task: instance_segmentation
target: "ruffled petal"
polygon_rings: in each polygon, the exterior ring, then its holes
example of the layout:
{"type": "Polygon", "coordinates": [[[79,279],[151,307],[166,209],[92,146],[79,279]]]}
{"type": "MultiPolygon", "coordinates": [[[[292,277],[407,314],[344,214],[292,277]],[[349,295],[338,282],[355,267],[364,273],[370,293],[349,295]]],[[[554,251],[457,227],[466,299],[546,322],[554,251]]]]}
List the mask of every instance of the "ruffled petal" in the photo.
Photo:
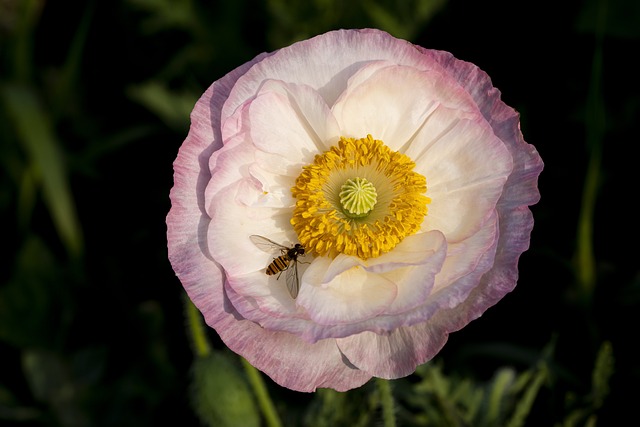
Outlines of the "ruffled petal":
{"type": "Polygon", "coordinates": [[[266,331],[256,324],[246,321],[238,322],[234,320],[221,325],[221,328],[228,327],[222,331],[221,335],[229,347],[245,357],[250,364],[263,371],[277,383],[296,391],[311,392],[319,388],[329,387],[339,391],[344,391],[361,386],[372,377],[368,372],[357,369],[346,360],[340,352],[334,340],[324,340],[310,344],[289,333],[266,331]]]}
{"type": "Polygon", "coordinates": [[[399,65],[409,65],[421,69],[440,68],[435,62],[426,57],[410,43],[391,37],[383,31],[371,29],[361,30],[340,30],[327,33],[292,45],[275,52],[252,67],[235,85],[222,111],[223,119],[230,116],[243,103],[255,95],[265,80],[274,79],[287,82],[307,85],[317,90],[330,107],[346,88],[348,78],[364,64],[373,61],[390,61],[399,65]]]}
{"type": "MultiPolygon", "coordinates": [[[[493,252],[499,237],[498,219],[497,212],[493,211],[491,216],[476,233],[460,242],[453,243],[449,243],[447,255],[441,270],[437,275],[433,291],[434,295],[444,289],[449,287],[449,293],[456,285],[456,281],[460,278],[480,269],[480,260],[486,256],[487,251],[493,252]]],[[[484,272],[492,265],[486,265],[484,272]]],[[[456,304],[450,304],[450,307],[456,304]]]]}
{"type": "MultiPolygon", "coordinates": [[[[473,308],[482,307],[486,302],[483,298],[477,299],[477,290],[481,278],[493,265],[497,241],[493,240],[489,247],[483,252],[472,270],[466,275],[459,278],[445,287],[434,291],[427,303],[402,315],[408,326],[401,326],[386,334],[377,334],[366,332],[337,340],[339,348],[353,364],[377,377],[392,379],[406,376],[415,371],[417,366],[426,362],[435,356],[446,342],[449,333],[460,329],[483,312],[486,306],[478,313],[473,308]]],[[[476,239],[485,242],[484,235],[476,239]]],[[[495,219],[492,223],[496,225],[495,219]]]]}
{"type": "Polygon", "coordinates": [[[423,224],[423,229],[438,229],[446,235],[449,242],[457,242],[475,233],[486,220],[494,208],[513,167],[512,156],[501,141],[497,138],[481,116],[476,116],[475,120],[454,118],[444,132],[437,125],[435,132],[431,129],[429,120],[416,137],[416,141],[420,140],[425,148],[415,159],[416,169],[426,176],[428,185],[427,193],[431,200],[428,213],[423,224]]]}
{"type": "MultiPolygon", "coordinates": [[[[168,256],[174,270],[192,299],[200,299],[203,293],[196,289],[209,287],[221,290],[222,271],[209,252],[206,236],[209,222],[205,206],[205,189],[211,177],[208,164],[211,155],[222,147],[222,137],[220,131],[220,111],[233,85],[254,63],[250,62],[239,67],[211,85],[197,102],[191,115],[191,125],[189,133],[180,149],[174,164],[174,185],[170,192],[171,208],[167,216],[167,228],[168,256]]],[[[213,310],[208,317],[216,316],[217,307],[208,307],[213,310]]],[[[253,61],[258,62],[265,55],[261,55],[253,61]]],[[[204,307],[197,305],[202,311],[204,307]]]]}
{"type": "Polygon", "coordinates": [[[417,366],[429,360],[438,353],[447,341],[448,334],[432,326],[428,321],[411,327],[404,327],[398,328],[387,334],[382,335],[371,332],[365,332],[336,340],[340,351],[358,368],[380,378],[393,379],[404,377],[414,372],[417,366]]]}
{"type": "MultiPolygon", "coordinates": [[[[434,232],[412,236],[401,244],[398,251],[393,251],[394,257],[383,262],[378,257],[376,263],[364,263],[354,257],[340,256],[331,261],[327,258],[316,258],[312,264],[311,273],[307,274],[304,269],[311,267],[306,264],[299,264],[302,281],[299,297],[295,302],[287,293],[283,278],[279,282],[272,277],[268,278],[261,272],[241,277],[234,278],[227,293],[233,304],[243,316],[256,322],[268,329],[286,331],[296,334],[306,341],[312,342],[331,337],[341,337],[364,331],[386,332],[404,323],[403,317],[389,318],[389,314],[409,309],[424,302],[433,286],[434,275],[440,268],[446,253],[446,243],[441,233],[434,232]],[[398,285],[403,285],[398,294],[385,310],[385,316],[371,317],[358,319],[349,313],[329,323],[325,324],[309,317],[306,308],[305,298],[309,299],[309,304],[326,297],[316,294],[315,288],[320,288],[354,266],[373,274],[374,273],[398,285]],[[244,296],[236,295],[235,289],[239,290],[244,296]],[[315,285],[310,285],[308,281],[315,281],[315,285]]],[[[347,300],[351,307],[359,300],[355,297],[347,300]]],[[[373,310],[380,311],[379,307],[374,306],[373,310]]],[[[333,311],[336,317],[340,314],[333,311]]]]}
{"type": "Polygon", "coordinates": [[[213,200],[210,207],[211,215],[211,220],[208,231],[208,243],[209,249],[214,258],[223,266],[229,276],[240,276],[264,269],[277,253],[269,254],[256,247],[248,237],[254,234],[265,235],[272,240],[280,242],[295,241],[295,233],[290,231],[287,236],[284,232],[290,213],[285,209],[266,208],[238,202],[239,198],[247,199],[260,197],[261,190],[252,186],[245,181],[239,181],[223,190],[213,200]]]}
{"type": "Polygon", "coordinates": [[[386,309],[396,296],[397,290],[396,285],[381,275],[368,272],[359,265],[355,265],[347,270],[336,276],[329,282],[321,282],[326,270],[332,261],[324,257],[316,260],[307,270],[304,276],[301,290],[297,301],[300,306],[304,307],[312,320],[320,325],[330,325],[356,322],[372,318],[386,309]]]}
{"type": "Polygon", "coordinates": [[[447,52],[428,50],[416,45],[416,49],[422,52],[428,61],[434,61],[455,79],[471,95],[479,110],[491,126],[496,136],[501,139],[513,157],[514,163],[513,171],[508,180],[518,185],[506,185],[503,198],[508,199],[515,205],[532,205],[538,202],[540,197],[537,182],[539,176],[543,169],[544,165],[542,160],[534,146],[525,142],[520,129],[519,114],[500,99],[500,91],[492,85],[490,77],[483,71],[473,64],[457,59],[447,52]]]}
{"type": "Polygon", "coordinates": [[[225,289],[227,296],[235,309],[244,318],[259,324],[265,328],[274,331],[285,331],[300,335],[309,327],[306,313],[299,307],[291,297],[286,287],[284,280],[277,280],[272,276],[267,276],[263,270],[240,277],[235,277],[226,282],[225,289]]]}
{"type": "MultiPolygon", "coordinates": [[[[223,147],[214,153],[211,157],[209,161],[212,179],[206,184],[206,188],[204,192],[205,204],[208,210],[207,213],[211,215],[211,204],[214,197],[222,190],[237,183],[238,181],[252,178],[247,172],[248,168],[254,161],[253,151],[249,145],[245,143],[245,136],[236,136],[223,147]]],[[[259,185],[256,181],[255,185],[259,185]]]]}
{"type": "Polygon", "coordinates": [[[443,234],[438,231],[432,231],[407,237],[391,252],[398,254],[399,261],[421,256],[422,258],[409,265],[396,264],[396,268],[385,273],[384,276],[398,285],[398,293],[395,299],[385,312],[385,316],[394,315],[399,315],[425,303],[432,291],[436,278],[440,273],[448,252],[448,246],[443,234]]]}
{"type": "Polygon", "coordinates": [[[494,88],[488,75],[473,64],[458,60],[448,52],[431,51],[418,47],[425,55],[435,60],[470,93],[484,117],[491,126],[496,136],[501,139],[513,157],[513,170],[504,186],[502,194],[496,205],[499,221],[499,241],[493,268],[484,275],[480,284],[458,310],[463,310],[472,319],[478,317],[488,308],[497,302],[515,287],[518,276],[517,264],[520,256],[529,246],[531,230],[533,226],[533,217],[528,206],[537,203],[541,197],[536,183],[544,165],[535,147],[525,142],[520,130],[518,113],[500,99],[500,91],[494,88]]]}
{"type": "Polygon", "coordinates": [[[474,111],[475,107],[467,93],[453,80],[434,70],[424,71],[411,67],[394,65],[378,62],[374,62],[363,67],[349,79],[348,87],[335,104],[332,110],[339,123],[344,135],[358,138],[371,134],[377,139],[383,140],[392,150],[397,151],[409,141],[435,109],[442,105],[450,109],[452,115],[460,114],[466,111],[474,111]]]}
{"type": "Polygon", "coordinates": [[[319,387],[330,387],[340,390],[346,390],[363,385],[371,376],[345,362],[334,341],[326,340],[313,345],[304,342],[290,334],[269,332],[252,322],[240,319],[225,297],[222,270],[208,252],[207,233],[209,219],[205,213],[204,202],[205,187],[210,178],[208,160],[212,153],[222,146],[222,137],[213,129],[219,129],[219,114],[221,103],[235,80],[250,67],[248,62],[211,86],[201,98],[193,112],[191,130],[180,150],[174,165],[174,185],[170,194],[172,206],[167,218],[167,233],[169,258],[176,273],[192,301],[202,312],[207,323],[216,330],[229,348],[243,356],[256,367],[268,373],[273,380],[285,387],[301,391],[312,391],[319,387]],[[256,343],[260,343],[260,351],[256,351],[256,343]]]}
{"type": "Polygon", "coordinates": [[[302,165],[312,161],[314,153],[324,151],[340,137],[337,123],[326,103],[315,90],[308,86],[273,80],[269,80],[264,83],[256,97],[250,104],[249,118],[251,125],[251,139],[253,143],[259,150],[286,158],[294,167],[294,174],[298,174],[302,165]]]}

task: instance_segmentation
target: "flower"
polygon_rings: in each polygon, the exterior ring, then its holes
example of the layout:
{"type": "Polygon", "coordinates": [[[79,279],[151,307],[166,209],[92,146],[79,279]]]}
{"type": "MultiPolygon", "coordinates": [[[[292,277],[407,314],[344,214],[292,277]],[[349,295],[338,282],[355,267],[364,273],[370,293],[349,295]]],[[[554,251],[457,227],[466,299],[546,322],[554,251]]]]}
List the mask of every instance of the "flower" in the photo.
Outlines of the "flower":
{"type": "Polygon", "coordinates": [[[283,386],[303,392],[326,386],[342,391],[360,386],[374,376],[388,379],[406,376],[438,353],[450,333],[464,327],[514,288],[518,277],[517,261],[528,247],[533,220],[528,206],[538,202],[537,179],[544,165],[534,147],[523,141],[517,112],[500,101],[500,94],[483,71],[444,52],[424,49],[375,29],[335,31],[259,56],[213,83],[198,101],[191,115],[191,129],[174,163],[174,185],[170,195],[172,206],[167,218],[169,260],[189,296],[228,347],[283,386]]]}

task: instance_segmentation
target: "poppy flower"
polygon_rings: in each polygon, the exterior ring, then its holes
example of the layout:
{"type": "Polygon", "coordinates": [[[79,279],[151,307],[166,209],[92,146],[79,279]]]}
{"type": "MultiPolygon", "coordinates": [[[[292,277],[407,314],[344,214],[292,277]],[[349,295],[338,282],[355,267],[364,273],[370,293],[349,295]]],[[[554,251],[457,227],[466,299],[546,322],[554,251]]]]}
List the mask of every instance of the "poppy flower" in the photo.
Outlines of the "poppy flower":
{"type": "Polygon", "coordinates": [[[517,112],[503,103],[488,76],[475,65],[454,58],[450,53],[425,49],[375,29],[335,31],[259,56],[213,83],[197,102],[191,116],[191,128],[175,160],[171,207],[167,220],[169,259],[187,294],[227,346],[283,386],[303,392],[325,387],[343,391],[360,386],[373,377],[391,379],[406,376],[438,353],[450,333],[462,328],[513,289],[518,278],[517,259],[528,248],[533,221],[529,206],[538,202],[537,179],[544,165],[535,148],[523,141],[517,112]]]}

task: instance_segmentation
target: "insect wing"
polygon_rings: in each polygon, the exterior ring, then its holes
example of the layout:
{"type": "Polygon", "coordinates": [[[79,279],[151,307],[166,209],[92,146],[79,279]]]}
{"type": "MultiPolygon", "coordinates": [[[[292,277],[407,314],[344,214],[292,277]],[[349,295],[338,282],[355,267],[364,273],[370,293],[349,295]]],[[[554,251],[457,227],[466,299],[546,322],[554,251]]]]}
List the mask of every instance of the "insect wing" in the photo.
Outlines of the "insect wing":
{"type": "Polygon", "coordinates": [[[289,249],[285,246],[277,243],[265,237],[258,235],[251,235],[250,239],[255,246],[264,252],[271,254],[280,253],[289,249]]]}
{"type": "Polygon", "coordinates": [[[270,254],[274,254],[281,253],[279,257],[274,258],[273,262],[267,268],[267,275],[273,275],[278,271],[281,273],[286,271],[286,282],[287,288],[292,298],[296,298],[298,294],[300,285],[299,281],[297,256],[300,256],[297,250],[292,253],[293,248],[288,247],[277,243],[265,237],[258,235],[251,235],[250,239],[254,245],[263,251],[270,254]],[[283,267],[280,263],[284,263],[288,264],[283,267]],[[270,271],[272,266],[274,271],[270,271]]]}
{"type": "Polygon", "coordinates": [[[298,271],[298,264],[297,259],[293,259],[287,269],[286,274],[286,282],[287,288],[292,298],[295,299],[297,296],[299,291],[300,285],[298,271]]]}

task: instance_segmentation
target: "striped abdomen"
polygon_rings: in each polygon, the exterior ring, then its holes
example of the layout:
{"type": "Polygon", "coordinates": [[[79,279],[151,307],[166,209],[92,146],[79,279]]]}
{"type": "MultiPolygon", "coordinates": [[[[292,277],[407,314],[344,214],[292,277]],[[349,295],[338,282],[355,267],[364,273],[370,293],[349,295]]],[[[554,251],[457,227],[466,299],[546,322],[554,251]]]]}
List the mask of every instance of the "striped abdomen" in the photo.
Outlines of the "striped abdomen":
{"type": "Polygon", "coordinates": [[[291,260],[286,254],[283,254],[274,259],[272,263],[267,266],[266,273],[268,275],[274,275],[283,271],[287,269],[291,260]]]}

